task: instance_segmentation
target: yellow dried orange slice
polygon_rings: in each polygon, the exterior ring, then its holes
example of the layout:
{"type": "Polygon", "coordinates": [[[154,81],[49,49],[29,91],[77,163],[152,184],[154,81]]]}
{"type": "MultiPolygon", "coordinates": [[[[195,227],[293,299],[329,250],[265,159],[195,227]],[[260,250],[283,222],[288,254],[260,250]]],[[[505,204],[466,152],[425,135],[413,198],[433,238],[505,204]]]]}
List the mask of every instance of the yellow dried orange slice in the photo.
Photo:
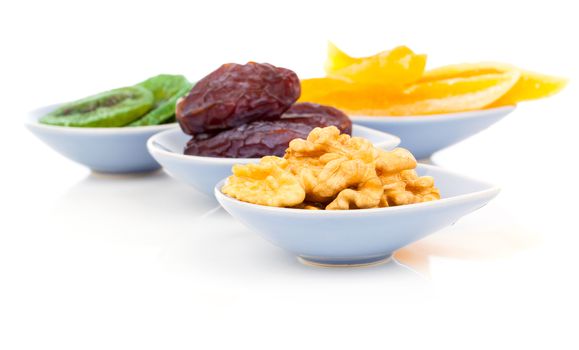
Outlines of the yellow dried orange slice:
{"type": "Polygon", "coordinates": [[[334,44],[332,42],[328,42],[327,55],[327,59],[325,65],[325,70],[328,75],[331,75],[337,71],[355,63],[359,63],[363,58],[354,58],[350,56],[340,49],[334,44]]]}
{"type": "Polygon", "coordinates": [[[357,84],[343,85],[343,89],[330,91],[326,89],[327,93],[308,96],[303,101],[313,102],[332,105],[351,115],[397,116],[410,115],[422,115],[448,113],[480,109],[484,108],[500,98],[510,90],[520,78],[520,73],[516,71],[503,72],[505,73],[485,74],[471,77],[446,79],[417,83],[410,86],[400,93],[375,86],[361,86],[357,84]]]}
{"type": "Polygon", "coordinates": [[[327,95],[341,91],[349,91],[354,88],[354,84],[347,80],[343,79],[323,77],[324,78],[314,78],[301,80],[301,94],[298,101],[303,102],[314,102],[327,95]]]}
{"type": "Polygon", "coordinates": [[[364,109],[368,106],[381,106],[387,101],[402,97],[403,91],[385,86],[355,83],[347,80],[327,77],[323,78],[318,78],[306,79],[301,81],[301,95],[297,102],[310,102],[333,106],[338,108],[350,110],[364,109]]]}
{"type": "Polygon", "coordinates": [[[387,86],[402,86],[414,82],[420,78],[423,74],[426,62],[426,55],[418,55],[408,48],[404,46],[400,46],[388,51],[381,52],[372,56],[361,58],[354,58],[348,55],[331,43],[329,43],[328,52],[328,58],[326,64],[326,72],[329,77],[348,79],[357,83],[387,86]]]}
{"type": "Polygon", "coordinates": [[[420,79],[419,82],[424,82],[456,78],[463,78],[486,74],[502,73],[507,71],[518,70],[515,66],[496,62],[482,62],[478,63],[469,63],[450,65],[444,66],[426,71],[420,79]]]}
{"type": "Polygon", "coordinates": [[[520,78],[510,91],[494,102],[490,106],[495,107],[509,105],[514,105],[520,102],[530,100],[542,98],[550,96],[562,90],[567,85],[567,79],[559,77],[551,76],[520,69],[514,66],[502,63],[488,62],[472,63],[451,65],[438,68],[425,72],[419,82],[427,82],[436,80],[463,77],[471,77],[484,74],[488,74],[501,73],[509,71],[516,71],[520,72],[520,78]]]}
{"type": "Polygon", "coordinates": [[[557,93],[563,89],[567,85],[568,80],[564,78],[546,75],[528,71],[521,71],[521,76],[519,80],[512,89],[499,99],[493,103],[490,107],[495,107],[509,105],[514,105],[523,101],[531,100],[548,97],[557,93]]]}
{"type": "Polygon", "coordinates": [[[516,84],[520,77],[520,73],[516,70],[497,74],[484,74],[471,77],[447,79],[414,84],[405,90],[404,97],[390,103],[385,108],[373,110],[374,115],[420,115],[449,113],[481,109],[486,107],[496,101],[504,95],[516,84]]]}

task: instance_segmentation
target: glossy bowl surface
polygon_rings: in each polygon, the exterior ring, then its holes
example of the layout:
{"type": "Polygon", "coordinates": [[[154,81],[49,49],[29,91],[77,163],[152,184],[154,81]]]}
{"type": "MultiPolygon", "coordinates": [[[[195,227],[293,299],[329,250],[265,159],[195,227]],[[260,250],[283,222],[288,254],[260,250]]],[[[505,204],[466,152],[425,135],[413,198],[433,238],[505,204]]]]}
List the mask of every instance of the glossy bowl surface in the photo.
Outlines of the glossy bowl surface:
{"type": "Polygon", "coordinates": [[[352,121],[358,124],[396,135],[401,138],[400,146],[411,151],[417,159],[427,159],[434,153],[461,141],[487,128],[515,110],[515,105],[497,108],[448,114],[417,116],[351,116],[352,121]]]}
{"type": "Polygon", "coordinates": [[[217,199],[224,209],[236,219],[265,239],[277,246],[298,256],[303,263],[326,266],[355,266],[366,265],[387,260],[397,250],[415,241],[455,223],[460,218],[484,206],[499,193],[499,188],[493,185],[466,177],[434,166],[419,164],[416,171],[420,174],[433,176],[441,192],[442,199],[430,202],[386,208],[341,211],[309,210],[271,207],[252,204],[240,201],[223,194],[220,190],[226,180],[220,181],[216,186],[214,192],[217,199]]]}
{"type": "Polygon", "coordinates": [[[41,108],[29,113],[25,125],[33,134],[60,154],[97,172],[112,173],[133,173],[153,171],[160,168],[160,164],[149,154],[146,144],[148,139],[153,135],[162,131],[175,128],[176,123],[151,126],[103,128],[62,127],[42,124],[37,121],[43,116],[59,106],[54,105],[41,108]]]}

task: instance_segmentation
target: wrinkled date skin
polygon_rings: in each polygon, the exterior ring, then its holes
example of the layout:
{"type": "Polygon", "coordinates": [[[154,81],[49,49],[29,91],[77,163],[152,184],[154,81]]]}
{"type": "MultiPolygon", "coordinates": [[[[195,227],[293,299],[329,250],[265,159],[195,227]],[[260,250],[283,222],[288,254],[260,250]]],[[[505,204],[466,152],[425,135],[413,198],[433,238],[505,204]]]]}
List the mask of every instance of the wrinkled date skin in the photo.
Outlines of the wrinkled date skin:
{"type": "Polygon", "coordinates": [[[233,129],[220,132],[215,135],[205,134],[200,134],[196,135],[188,142],[184,153],[190,155],[215,157],[238,158],[258,158],[267,155],[283,156],[288,146],[290,141],[296,138],[305,138],[314,127],[310,125],[293,121],[277,120],[279,121],[258,121],[241,125],[233,129]]]}
{"type": "Polygon", "coordinates": [[[282,116],[282,120],[303,123],[312,126],[312,130],[315,127],[320,127],[335,126],[343,133],[351,135],[352,129],[352,123],[349,117],[341,111],[333,107],[311,103],[296,103],[289,108],[282,116]]]}
{"type": "Polygon", "coordinates": [[[184,132],[191,135],[202,133],[209,133],[232,128],[258,120],[277,120],[300,96],[300,82],[297,76],[293,71],[268,64],[250,62],[244,65],[236,64],[225,64],[199,81],[184,98],[177,103],[176,110],[176,118],[184,132]]]}
{"type": "Polygon", "coordinates": [[[332,107],[308,103],[299,103],[292,106],[279,120],[271,121],[256,121],[248,124],[244,124],[232,129],[213,134],[204,133],[195,135],[188,143],[184,153],[190,155],[233,158],[237,157],[246,158],[256,158],[269,155],[283,156],[291,140],[298,138],[306,138],[315,127],[337,126],[342,133],[351,134],[352,126],[351,120],[342,112],[332,107]]]}

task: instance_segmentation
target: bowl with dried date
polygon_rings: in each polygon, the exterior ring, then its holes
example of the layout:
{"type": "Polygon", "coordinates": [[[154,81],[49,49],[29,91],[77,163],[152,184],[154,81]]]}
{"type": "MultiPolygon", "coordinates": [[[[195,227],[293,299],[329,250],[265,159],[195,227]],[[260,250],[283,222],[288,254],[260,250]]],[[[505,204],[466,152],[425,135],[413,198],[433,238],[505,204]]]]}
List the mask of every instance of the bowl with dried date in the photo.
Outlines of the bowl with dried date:
{"type": "MultiPolygon", "coordinates": [[[[232,142],[240,149],[234,154],[249,155],[249,157],[224,157],[214,153],[216,156],[189,155],[183,152],[190,146],[191,136],[185,133],[179,128],[173,128],[154,135],[148,140],[147,145],[150,153],[156,161],[160,163],[166,172],[178,180],[185,182],[199,191],[212,197],[215,184],[231,173],[232,165],[258,162],[262,155],[272,154],[283,155],[290,140],[287,135],[281,134],[283,143],[267,143],[261,146],[265,136],[256,137],[258,144],[253,144],[251,138],[246,145],[236,141],[232,142]],[[281,154],[278,149],[282,149],[281,154]]],[[[352,135],[366,138],[372,141],[376,147],[387,150],[392,149],[400,143],[400,139],[396,136],[354,124],[352,128],[352,135]]],[[[229,147],[225,147],[223,152],[231,154],[233,150],[229,147]]],[[[290,137],[302,137],[302,134],[289,133],[290,137]]],[[[308,128],[304,131],[306,136],[312,128],[308,128]]],[[[217,147],[207,152],[214,152],[217,147]]],[[[242,134],[246,135],[256,135],[254,134],[242,134]]],[[[230,139],[235,136],[231,135],[230,139]]]]}
{"type": "Polygon", "coordinates": [[[151,153],[165,168],[168,173],[211,196],[214,185],[223,177],[227,175],[234,164],[255,162],[262,156],[273,155],[282,156],[292,139],[304,138],[316,127],[334,127],[342,133],[349,135],[354,134],[369,138],[381,147],[388,148],[396,146],[400,141],[397,137],[358,126],[353,127],[350,118],[343,112],[333,107],[312,103],[295,103],[301,94],[301,83],[294,71],[264,63],[250,62],[246,64],[227,63],[221,66],[197,82],[191,90],[177,102],[175,114],[182,131],[173,130],[156,135],[149,140],[148,147],[151,153]]]}

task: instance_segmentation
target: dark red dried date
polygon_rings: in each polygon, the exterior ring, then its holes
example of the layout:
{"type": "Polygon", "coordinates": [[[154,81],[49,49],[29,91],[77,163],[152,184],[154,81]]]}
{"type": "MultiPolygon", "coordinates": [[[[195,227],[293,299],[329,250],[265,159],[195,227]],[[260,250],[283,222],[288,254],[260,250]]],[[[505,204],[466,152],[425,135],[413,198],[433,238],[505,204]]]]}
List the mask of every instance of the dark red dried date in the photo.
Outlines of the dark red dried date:
{"type": "Polygon", "coordinates": [[[307,124],[313,127],[318,127],[335,126],[343,133],[351,135],[352,129],[352,123],[349,117],[341,111],[333,107],[311,103],[296,103],[289,108],[282,116],[282,121],[289,121],[307,124]]]}
{"type": "Polygon", "coordinates": [[[268,155],[283,156],[288,146],[290,141],[296,138],[306,138],[309,133],[314,127],[310,125],[293,121],[278,120],[276,121],[258,121],[241,125],[233,129],[220,132],[215,135],[203,134],[196,135],[188,142],[184,153],[190,155],[215,157],[238,158],[257,158],[268,155]]]}
{"type": "Polygon", "coordinates": [[[293,71],[268,64],[250,62],[244,65],[234,64],[225,64],[199,81],[186,96],[177,103],[176,110],[176,117],[184,132],[191,135],[233,128],[257,120],[277,120],[300,96],[300,82],[297,76],[293,71]]]}
{"type": "Polygon", "coordinates": [[[293,105],[279,120],[271,121],[256,121],[248,124],[244,124],[232,129],[213,134],[205,133],[196,134],[188,143],[184,153],[190,155],[233,158],[237,157],[246,158],[256,158],[268,155],[283,156],[291,140],[298,138],[306,138],[314,127],[336,126],[344,133],[351,134],[352,124],[348,116],[339,110],[332,107],[308,103],[299,103],[293,105]]]}

